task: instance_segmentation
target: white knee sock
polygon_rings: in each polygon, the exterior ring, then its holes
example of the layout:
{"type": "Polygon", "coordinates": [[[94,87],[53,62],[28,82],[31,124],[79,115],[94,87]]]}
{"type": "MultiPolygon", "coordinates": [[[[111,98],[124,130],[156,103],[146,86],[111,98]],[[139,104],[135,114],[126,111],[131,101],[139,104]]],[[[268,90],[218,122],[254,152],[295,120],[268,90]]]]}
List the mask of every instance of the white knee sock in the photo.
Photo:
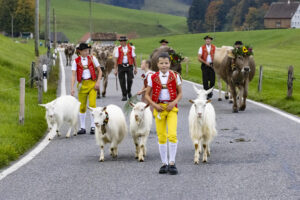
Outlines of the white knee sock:
{"type": "Polygon", "coordinates": [[[94,119],[91,112],[90,113],[91,126],[90,124],[91,128],[94,127],[95,127],[94,120],[94,119]]]}
{"type": "Polygon", "coordinates": [[[177,143],[173,143],[169,142],[169,163],[173,162],[174,163],[175,163],[175,159],[177,150],[177,143]]]}
{"type": "Polygon", "coordinates": [[[79,113],[80,120],[80,124],[82,129],[85,129],[85,121],[86,113],[79,113]]]}
{"type": "Polygon", "coordinates": [[[164,164],[168,164],[167,153],[167,143],[165,144],[159,144],[159,150],[161,158],[162,163],[164,164]]]}

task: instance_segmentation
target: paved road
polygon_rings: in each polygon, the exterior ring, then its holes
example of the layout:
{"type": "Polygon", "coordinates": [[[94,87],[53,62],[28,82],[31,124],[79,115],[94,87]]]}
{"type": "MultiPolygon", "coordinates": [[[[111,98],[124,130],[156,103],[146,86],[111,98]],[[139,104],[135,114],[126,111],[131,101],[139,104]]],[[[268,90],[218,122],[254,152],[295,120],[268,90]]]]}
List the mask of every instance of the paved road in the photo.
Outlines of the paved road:
{"type": "MultiPolygon", "coordinates": [[[[98,163],[99,149],[95,142],[94,136],[88,135],[76,136],[69,139],[62,138],[56,138],[37,156],[29,163],[0,181],[0,200],[31,199],[65,199],[201,199],[300,199],[300,124],[285,118],[268,110],[249,103],[246,111],[234,115],[231,111],[231,105],[226,101],[218,102],[215,95],[212,101],[217,113],[218,136],[213,142],[211,148],[211,156],[207,164],[193,165],[193,146],[189,137],[187,119],[190,105],[188,100],[196,97],[190,83],[183,82],[183,98],[179,105],[178,128],[179,147],[176,161],[179,171],[178,176],[162,175],[158,174],[160,163],[154,124],[148,142],[148,155],[144,163],[138,163],[134,158],[134,146],[129,133],[119,147],[119,156],[117,160],[111,159],[107,148],[105,155],[106,159],[104,163],[98,163]],[[244,138],[246,142],[239,142],[234,140],[244,138]]],[[[97,105],[102,106],[112,103],[123,107],[120,90],[116,92],[114,76],[110,76],[107,97],[97,100],[97,105]]],[[[133,92],[137,92],[142,84],[139,74],[134,80],[133,92]]],[[[65,67],[66,74],[67,92],[69,94],[70,72],[70,67],[65,67]]]]}

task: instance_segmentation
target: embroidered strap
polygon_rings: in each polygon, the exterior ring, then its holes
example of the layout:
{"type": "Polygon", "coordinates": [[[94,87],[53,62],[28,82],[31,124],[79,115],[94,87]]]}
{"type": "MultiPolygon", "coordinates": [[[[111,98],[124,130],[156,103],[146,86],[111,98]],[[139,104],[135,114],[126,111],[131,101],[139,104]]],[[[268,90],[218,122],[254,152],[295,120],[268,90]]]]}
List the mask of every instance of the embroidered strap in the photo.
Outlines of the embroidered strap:
{"type": "Polygon", "coordinates": [[[101,126],[101,131],[103,135],[106,133],[106,125],[107,125],[109,120],[109,116],[107,112],[108,111],[105,111],[106,117],[104,120],[102,125],[101,126]]]}

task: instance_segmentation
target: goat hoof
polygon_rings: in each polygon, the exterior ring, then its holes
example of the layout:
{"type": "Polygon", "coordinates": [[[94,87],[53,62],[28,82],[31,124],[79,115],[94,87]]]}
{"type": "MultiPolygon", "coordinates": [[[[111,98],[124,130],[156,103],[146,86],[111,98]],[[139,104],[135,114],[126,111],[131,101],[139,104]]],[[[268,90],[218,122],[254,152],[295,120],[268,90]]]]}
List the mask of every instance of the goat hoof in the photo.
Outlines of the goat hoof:
{"type": "Polygon", "coordinates": [[[139,159],[139,162],[144,162],[144,159],[139,159]]]}
{"type": "Polygon", "coordinates": [[[104,159],[99,159],[99,162],[104,162],[104,159]]]}
{"type": "Polygon", "coordinates": [[[194,161],[194,164],[197,165],[199,164],[199,161],[194,161]]]}
{"type": "Polygon", "coordinates": [[[203,161],[203,163],[207,163],[207,159],[203,159],[202,163],[203,161]]]}
{"type": "Polygon", "coordinates": [[[222,98],[218,98],[218,101],[222,101],[222,98]]]}
{"type": "Polygon", "coordinates": [[[138,159],[138,156],[135,156],[135,159],[138,159]]]}

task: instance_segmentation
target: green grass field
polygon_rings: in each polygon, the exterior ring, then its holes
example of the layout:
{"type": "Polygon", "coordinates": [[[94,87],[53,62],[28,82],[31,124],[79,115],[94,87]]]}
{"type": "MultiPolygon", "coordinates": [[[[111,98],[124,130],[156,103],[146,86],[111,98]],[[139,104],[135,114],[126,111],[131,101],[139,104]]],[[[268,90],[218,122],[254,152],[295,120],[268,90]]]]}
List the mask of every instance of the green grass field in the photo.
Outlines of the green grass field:
{"type": "MultiPolygon", "coordinates": [[[[186,18],[182,17],[152,12],[129,9],[97,3],[93,3],[92,15],[93,19],[93,32],[115,32],[123,34],[125,33],[136,32],[141,37],[149,36],[179,34],[187,32],[186,18]]],[[[51,0],[51,12],[53,7],[55,8],[57,19],[57,32],[64,32],[72,42],[76,42],[87,32],[89,32],[89,4],[90,3],[78,0],[51,0]]],[[[40,1],[40,9],[42,25],[41,29],[44,30],[45,1],[40,1]]]]}
{"type": "MultiPolygon", "coordinates": [[[[300,33],[300,29],[291,29],[289,30],[270,30],[256,31],[234,32],[222,32],[211,34],[215,37],[214,44],[219,47],[223,45],[232,45],[237,40],[242,40],[246,44],[252,45],[254,49],[254,55],[256,63],[256,76],[250,84],[249,93],[249,98],[258,101],[274,106],[296,115],[300,116],[300,33]],[[291,99],[286,99],[287,89],[287,70],[289,65],[293,65],[295,75],[293,98],[291,99]],[[260,65],[264,66],[262,91],[259,93],[257,92],[258,82],[258,72],[260,65]]],[[[197,58],[198,49],[204,42],[203,37],[207,34],[185,34],[180,35],[165,37],[170,41],[169,45],[179,52],[181,52],[190,59],[189,69],[189,73],[185,75],[185,63],[183,66],[183,77],[186,79],[201,83],[201,74],[200,63],[198,63],[197,58]]],[[[147,58],[154,48],[158,47],[161,37],[152,37],[150,38],[137,39],[133,41],[136,47],[139,60],[140,58],[140,54],[143,54],[143,58],[147,58]]]]}
{"type": "MultiPolygon", "coordinates": [[[[45,111],[42,107],[38,106],[38,99],[37,88],[30,88],[29,82],[30,76],[31,62],[35,60],[33,41],[28,44],[15,43],[11,39],[0,35],[0,70],[2,74],[0,81],[0,163],[0,168],[8,165],[11,161],[15,160],[33,146],[44,136],[47,126],[45,119],[45,111]],[[19,79],[24,77],[26,80],[25,107],[25,121],[24,125],[19,125],[19,79]]],[[[51,79],[49,79],[48,92],[44,93],[43,102],[48,102],[56,98],[56,93],[58,73],[58,68],[56,67],[52,72],[51,79]]],[[[45,53],[45,49],[41,49],[41,53],[45,53]]]]}

